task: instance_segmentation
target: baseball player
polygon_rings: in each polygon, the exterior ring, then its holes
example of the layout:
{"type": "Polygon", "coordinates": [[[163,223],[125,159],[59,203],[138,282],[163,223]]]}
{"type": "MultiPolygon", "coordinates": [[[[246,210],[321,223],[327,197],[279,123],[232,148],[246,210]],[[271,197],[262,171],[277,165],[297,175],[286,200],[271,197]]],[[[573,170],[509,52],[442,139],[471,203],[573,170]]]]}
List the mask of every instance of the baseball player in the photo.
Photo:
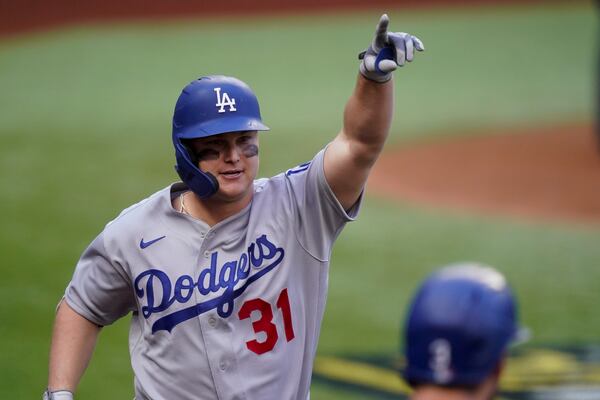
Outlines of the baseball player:
{"type": "Polygon", "coordinates": [[[357,216],[366,179],[386,140],[393,112],[393,70],[413,60],[415,51],[424,50],[421,40],[409,34],[388,32],[388,17],[384,14],[377,25],[374,41],[362,55],[356,87],[345,108],[343,126],[339,134],[310,161],[268,179],[256,179],[259,160],[259,132],[270,129],[262,121],[256,96],[246,84],[232,77],[206,76],[189,83],[183,90],[175,105],[172,133],[177,172],[182,179],[125,210],[102,231],[83,253],[57,312],[50,354],[49,381],[45,399],[71,399],[88,363],[101,328],[126,315],[130,315],[129,349],[135,378],[135,399],[192,399],[309,399],[311,372],[327,295],[328,271],[332,246],[345,224],[357,216]]]}
{"type": "Polygon", "coordinates": [[[491,267],[473,263],[462,263],[448,266],[432,274],[421,286],[413,299],[406,319],[404,337],[404,348],[407,364],[402,376],[414,389],[411,400],[483,400],[492,399],[496,392],[509,344],[527,339],[527,331],[518,327],[516,301],[503,275],[491,267]]]}

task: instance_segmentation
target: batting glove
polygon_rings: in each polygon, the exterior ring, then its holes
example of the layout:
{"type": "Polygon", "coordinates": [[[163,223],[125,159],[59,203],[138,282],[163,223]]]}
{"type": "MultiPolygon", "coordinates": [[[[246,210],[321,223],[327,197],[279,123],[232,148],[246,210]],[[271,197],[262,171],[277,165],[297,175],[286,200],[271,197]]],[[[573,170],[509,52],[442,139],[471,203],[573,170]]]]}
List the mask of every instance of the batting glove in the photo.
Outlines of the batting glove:
{"type": "Polygon", "coordinates": [[[361,53],[358,58],[363,60],[360,65],[360,73],[366,78],[370,80],[382,83],[391,79],[391,73],[399,67],[403,67],[406,62],[411,62],[414,57],[414,50],[422,51],[425,50],[423,43],[415,36],[402,32],[388,32],[389,18],[387,14],[383,14],[380,19],[376,29],[375,37],[372,43],[367,50],[361,53]]]}
{"type": "Polygon", "coordinates": [[[69,391],[65,390],[53,391],[46,390],[43,395],[43,400],[73,400],[73,394],[69,391]]]}

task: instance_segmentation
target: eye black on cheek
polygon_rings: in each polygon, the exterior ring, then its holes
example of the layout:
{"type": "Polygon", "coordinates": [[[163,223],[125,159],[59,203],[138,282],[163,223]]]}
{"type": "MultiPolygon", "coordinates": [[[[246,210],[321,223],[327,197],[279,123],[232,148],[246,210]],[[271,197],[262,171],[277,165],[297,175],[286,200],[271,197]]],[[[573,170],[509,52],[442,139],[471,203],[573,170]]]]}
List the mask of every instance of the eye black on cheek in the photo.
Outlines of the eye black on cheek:
{"type": "Polygon", "coordinates": [[[259,149],[257,145],[253,144],[247,144],[242,148],[242,152],[244,156],[248,158],[256,156],[259,154],[259,149]]]}

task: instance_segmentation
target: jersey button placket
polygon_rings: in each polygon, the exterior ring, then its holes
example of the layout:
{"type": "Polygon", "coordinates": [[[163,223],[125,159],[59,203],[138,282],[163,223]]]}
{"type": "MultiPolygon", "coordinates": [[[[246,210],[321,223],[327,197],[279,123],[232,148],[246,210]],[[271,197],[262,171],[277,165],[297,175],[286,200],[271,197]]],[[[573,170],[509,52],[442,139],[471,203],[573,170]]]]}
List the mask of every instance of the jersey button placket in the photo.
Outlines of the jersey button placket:
{"type": "MultiPolygon", "coordinates": [[[[230,381],[235,374],[236,366],[235,355],[225,350],[223,341],[225,332],[221,332],[227,327],[227,322],[219,318],[213,311],[209,313],[200,315],[201,323],[204,327],[203,329],[208,346],[212,348],[216,347],[224,350],[217,354],[210,351],[209,359],[214,363],[212,368],[215,368],[218,373],[222,374],[222,378],[217,378],[222,381],[225,386],[230,386],[230,381]]],[[[208,266],[210,263],[213,252],[218,251],[218,245],[215,249],[212,239],[216,236],[215,232],[209,230],[201,235],[203,239],[200,251],[208,266]]],[[[233,396],[236,399],[242,400],[246,398],[243,390],[233,396]]],[[[240,390],[239,386],[236,390],[240,390]]]]}
{"type": "Polygon", "coordinates": [[[215,328],[217,325],[217,320],[215,316],[213,315],[211,315],[208,319],[208,323],[210,327],[215,328]]]}

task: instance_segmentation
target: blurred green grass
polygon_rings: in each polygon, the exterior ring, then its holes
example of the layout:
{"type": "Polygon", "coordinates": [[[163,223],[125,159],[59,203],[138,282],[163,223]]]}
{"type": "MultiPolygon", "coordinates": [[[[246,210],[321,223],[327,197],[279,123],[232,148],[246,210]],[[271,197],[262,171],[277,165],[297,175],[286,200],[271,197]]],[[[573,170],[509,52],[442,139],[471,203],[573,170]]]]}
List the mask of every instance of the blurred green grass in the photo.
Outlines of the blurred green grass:
{"type": "MultiPolygon", "coordinates": [[[[379,12],[328,15],[233,18],[72,27],[0,42],[0,201],[3,210],[0,231],[0,250],[3,257],[0,285],[1,318],[0,391],[7,398],[34,398],[44,387],[53,310],[62,293],[80,253],[105,224],[123,208],[176,179],[170,141],[170,116],[181,87],[198,76],[217,73],[230,74],[247,81],[259,95],[264,119],[273,129],[262,136],[261,175],[271,175],[309,158],[339,131],[344,103],[351,92],[357,68],[356,54],[369,43],[379,12]]],[[[434,267],[450,261],[473,259],[496,265],[505,271],[521,299],[523,319],[534,331],[534,343],[597,342],[600,320],[595,309],[598,302],[599,230],[559,225],[544,226],[465,215],[452,215],[368,197],[359,220],[348,227],[334,249],[329,298],[319,349],[323,355],[396,351],[399,326],[406,302],[417,282],[434,267]]],[[[390,11],[392,29],[412,32],[423,39],[427,49],[415,62],[397,73],[397,104],[391,144],[442,136],[566,121],[591,121],[597,29],[594,10],[584,2],[574,6],[507,7],[472,10],[390,11]]],[[[127,320],[102,333],[97,353],[80,387],[79,398],[94,399],[131,397],[132,387],[126,339],[127,320]]],[[[336,398],[332,389],[316,384],[312,398],[336,398]]]]}

